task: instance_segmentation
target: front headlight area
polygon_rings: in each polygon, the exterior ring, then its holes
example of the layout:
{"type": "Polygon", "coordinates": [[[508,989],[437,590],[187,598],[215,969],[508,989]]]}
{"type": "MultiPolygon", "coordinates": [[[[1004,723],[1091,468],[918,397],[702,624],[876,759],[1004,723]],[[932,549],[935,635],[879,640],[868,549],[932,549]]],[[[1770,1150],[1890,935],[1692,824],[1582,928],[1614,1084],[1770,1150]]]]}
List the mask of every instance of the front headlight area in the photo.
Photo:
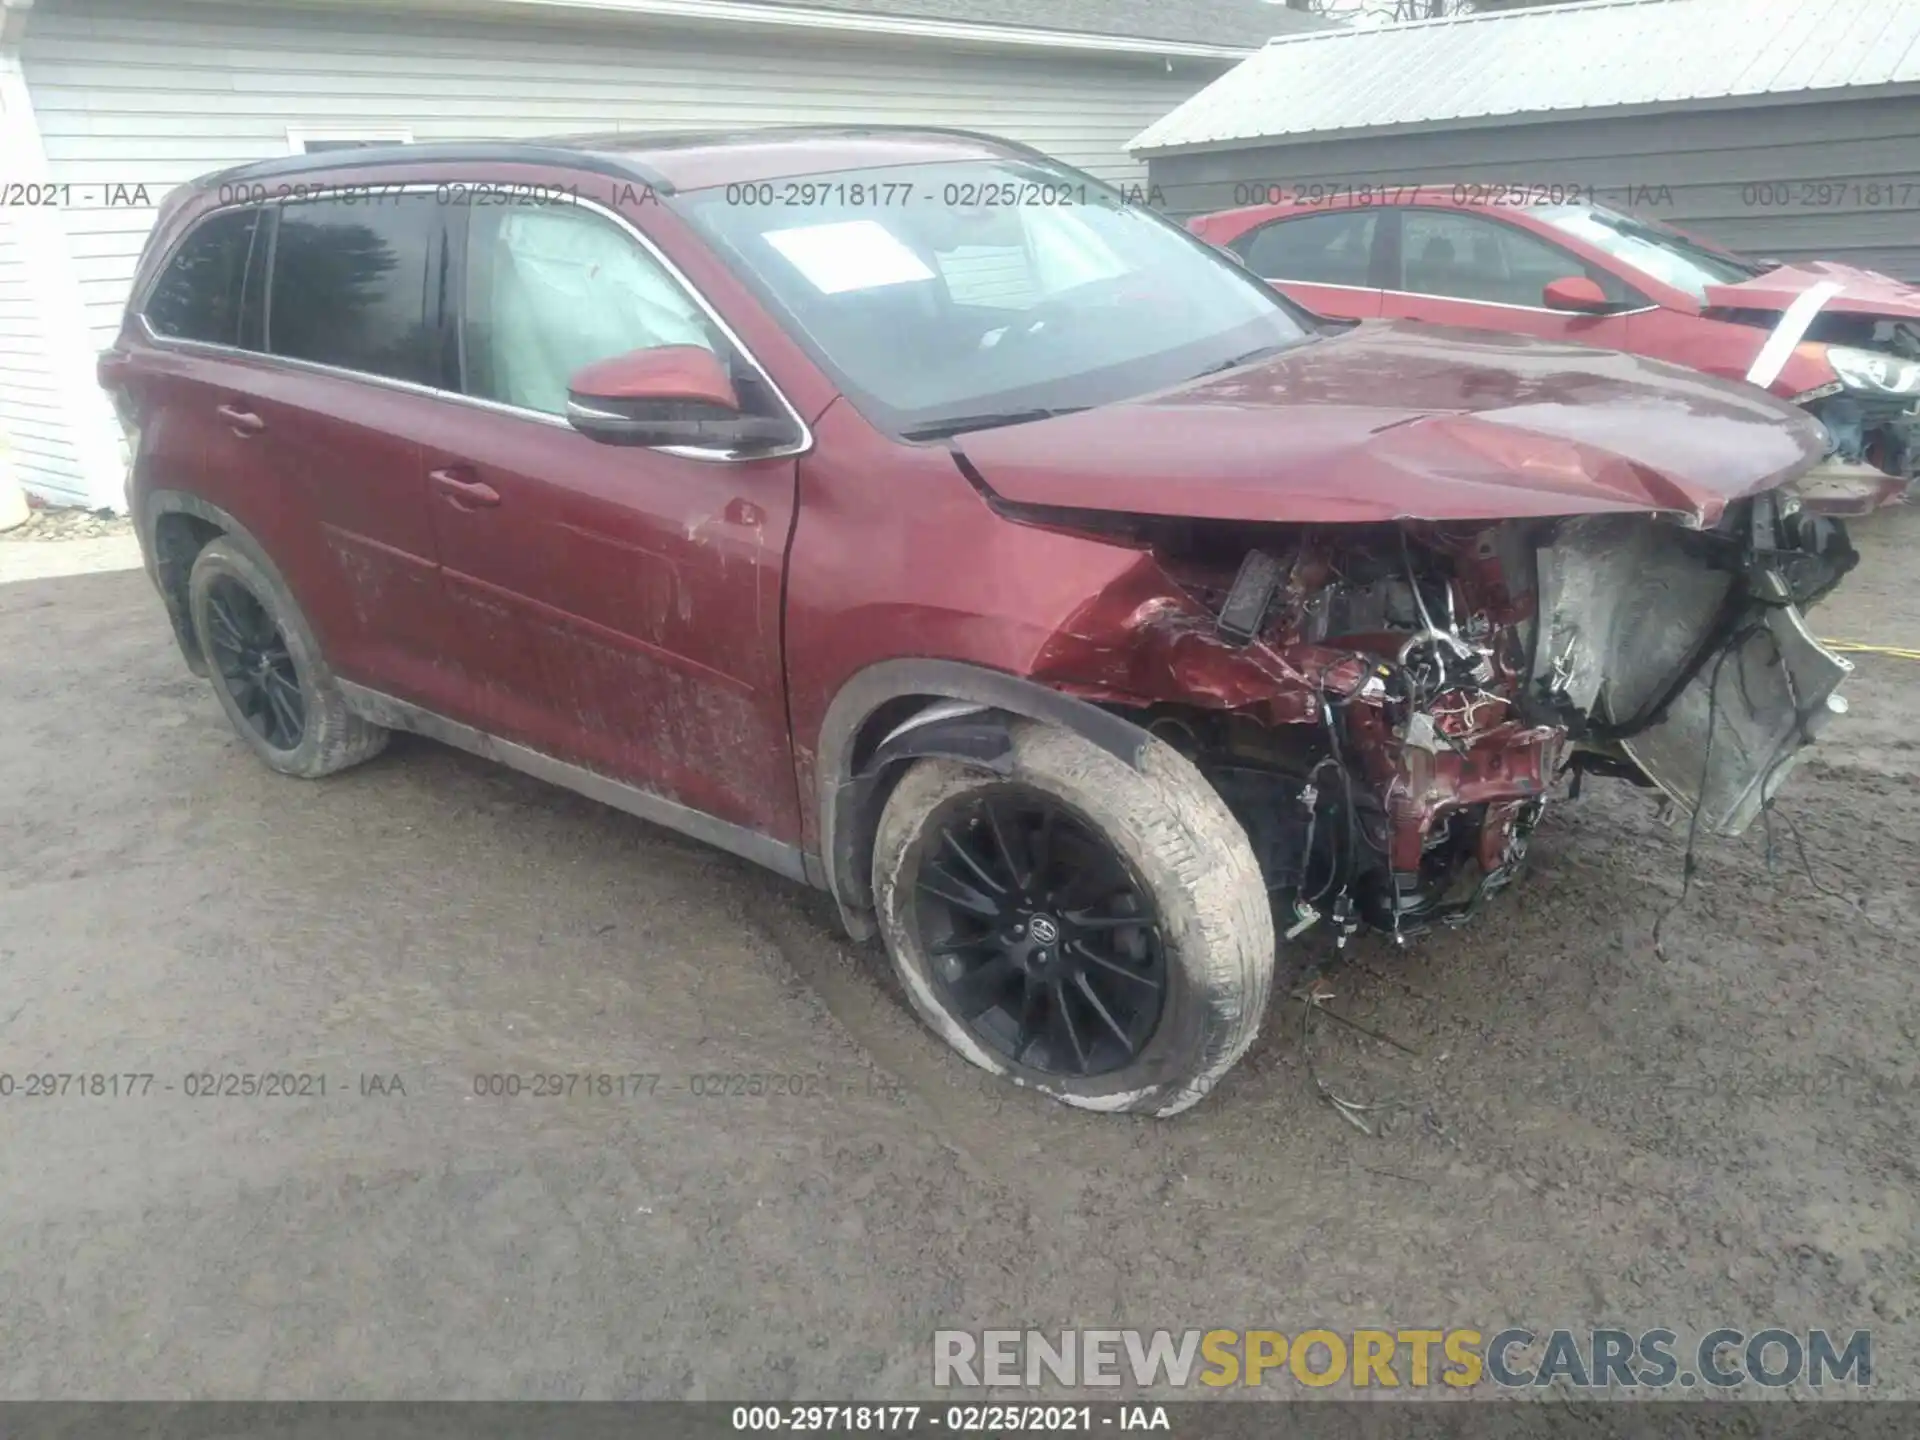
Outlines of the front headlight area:
{"type": "Polygon", "coordinates": [[[1920,398],[1920,360],[1845,346],[1831,345],[1826,348],[1826,358],[1840,381],[1849,391],[1875,396],[1920,398]]]}
{"type": "MultiPolygon", "coordinates": [[[[1800,351],[1823,362],[1834,379],[1792,398],[1820,421],[1829,436],[1823,471],[1838,465],[1906,482],[1910,489],[1920,477],[1920,357],[1910,340],[1894,352],[1820,342],[1804,342],[1800,351]]],[[[1869,499],[1863,507],[1843,510],[1861,515],[1883,501],[1869,499]]]]}

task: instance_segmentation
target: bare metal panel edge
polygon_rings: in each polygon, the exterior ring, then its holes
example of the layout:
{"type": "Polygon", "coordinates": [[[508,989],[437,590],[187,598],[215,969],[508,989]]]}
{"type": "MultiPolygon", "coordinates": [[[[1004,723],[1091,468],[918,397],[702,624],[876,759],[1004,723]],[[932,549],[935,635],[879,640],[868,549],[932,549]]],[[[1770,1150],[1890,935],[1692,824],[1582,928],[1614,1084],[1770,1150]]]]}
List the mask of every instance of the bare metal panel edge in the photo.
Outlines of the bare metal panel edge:
{"type": "Polygon", "coordinates": [[[335,681],[351,709],[373,723],[416,734],[473,753],[724,850],[803,884],[817,884],[813,874],[819,869],[801,849],[670,800],[449,719],[425,709],[344,680],[335,681]]]}

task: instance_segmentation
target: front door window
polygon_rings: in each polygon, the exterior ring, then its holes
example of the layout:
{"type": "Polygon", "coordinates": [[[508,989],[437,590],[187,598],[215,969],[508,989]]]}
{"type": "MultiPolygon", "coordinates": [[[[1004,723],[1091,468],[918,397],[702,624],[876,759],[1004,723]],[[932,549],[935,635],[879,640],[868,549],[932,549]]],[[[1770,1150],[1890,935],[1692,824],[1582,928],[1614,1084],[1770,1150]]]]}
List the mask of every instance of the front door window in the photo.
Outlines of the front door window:
{"type": "Polygon", "coordinates": [[[635,350],[674,345],[693,345],[724,353],[701,309],[656,260],[611,222],[584,209],[560,206],[545,208],[488,208],[473,210],[463,342],[467,392],[502,403],[554,415],[565,414],[569,376],[590,363],[635,350]]]}
{"type": "Polygon", "coordinates": [[[1397,288],[1408,293],[1514,306],[1542,307],[1544,287],[1555,280],[1583,274],[1595,280],[1612,300],[1625,298],[1619,282],[1604,272],[1584,265],[1577,258],[1515,226],[1486,217],[1447,210],[1408,209],[1401,213],[1400,275],[1397,288]]]}

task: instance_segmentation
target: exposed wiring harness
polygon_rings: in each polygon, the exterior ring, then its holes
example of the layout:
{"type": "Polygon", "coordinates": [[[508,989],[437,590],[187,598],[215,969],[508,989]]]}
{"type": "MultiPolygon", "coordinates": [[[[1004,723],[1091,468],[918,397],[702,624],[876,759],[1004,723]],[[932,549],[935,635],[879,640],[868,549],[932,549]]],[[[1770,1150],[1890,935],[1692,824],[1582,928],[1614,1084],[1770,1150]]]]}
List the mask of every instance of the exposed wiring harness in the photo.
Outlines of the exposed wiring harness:
{"type": "MultiPolygon", "coordinates": [[[[1707,729],[1698,791],[1687,828],[1680,895],[1656,920],[1653,933],[1655,953],[1666,960],[1662,937],[1665,923],[1686,904],[1697,869],[1696,841],[1711,768],[1721,670],[1729,656],[1737,656],[1736,674],[1743,693],[1746,687],[1746,641],[1763,634],[1773,644],[1775,665],[1782,662],[1778,639],[1762,626],[1750,624],[1737,631],[1713,663],[1709,679],[1707,729]]],[[[1777,758],[1762,777],[1760,815],[1764,828],[1767,869],[1774,868],[1775,844],[1772,822],[1776,812],[1788,828],[1809,885],[1819,894],[1842,902],[1859,912],[1860,904],[1840,891],[1822,883],[1815,874],[1797,823],[1787,811],[1776,811],[1773,781],[1779,770],[1794,757],[1791,750],[1777,758]]],[[[1809,711],[1802,707],[1788,674],[1788,694],[1795,708],[1796,730],[1803,746],[1814,739],[1808,728],[1809,711]]],[[[1837,650],[1845,645],[1822,640],[1821,644],[1837,650]]],[[[1920,659],[1920,652],[1904,652],[1902,658],[1920,659]]],[[[1867,650],[1883,650],[1888,647],[1859,646],[1867,650]]]]}
{"type": "Polygon", "coordinates": [[[1726,661],[1761,627],[1750,623],[1747,627],[1735,631],[1720,651],[1712,666],[1708,683],[1707,732],[1702,757],[1700,778],[1688,825],[1683,858],[1681,892],[1672,904],[1657,918],[1653,931],[1654,950],[1659,959],[1666,960],[1662,937],[1666,922],[1687,903],[1697,868],[1696,846],[1701,813],[1705,809],[1718,710],[1719,677],[1726,661]]]}
{"type": "Polygon", "coordinates": [[[1819,643],[1828,649],[1837,652],[1874,654],[1906,660],[1920,661],[1920,649],[1905,648],[1842,640],[1820,639],[1819,643]]]}

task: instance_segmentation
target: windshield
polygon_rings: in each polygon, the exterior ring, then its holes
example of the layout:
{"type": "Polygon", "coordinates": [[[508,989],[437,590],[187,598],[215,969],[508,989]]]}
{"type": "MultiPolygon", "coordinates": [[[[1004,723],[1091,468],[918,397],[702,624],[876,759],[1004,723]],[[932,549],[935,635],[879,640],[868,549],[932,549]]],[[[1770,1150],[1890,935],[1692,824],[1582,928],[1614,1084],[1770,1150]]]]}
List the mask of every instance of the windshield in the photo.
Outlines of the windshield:
{"type": "Polygon", "coordinates": [[[1707,285],[1739,283],[1763,272],[1764,267],[1692,239],[1662,224],[1593,205],[1538,206],[1528,213],[1703,302],[1707,285]]]}
{"type": "Polygon", "coordinates": [[[1312,334],[1311,321],[1226,257],[1085,175],[1039,162],[998,158],[829,173],[682,193],[674,201],[782,313],[859,408],[875,423],[913,439],[1112,403],[1298,343],[1312,334]]]}

